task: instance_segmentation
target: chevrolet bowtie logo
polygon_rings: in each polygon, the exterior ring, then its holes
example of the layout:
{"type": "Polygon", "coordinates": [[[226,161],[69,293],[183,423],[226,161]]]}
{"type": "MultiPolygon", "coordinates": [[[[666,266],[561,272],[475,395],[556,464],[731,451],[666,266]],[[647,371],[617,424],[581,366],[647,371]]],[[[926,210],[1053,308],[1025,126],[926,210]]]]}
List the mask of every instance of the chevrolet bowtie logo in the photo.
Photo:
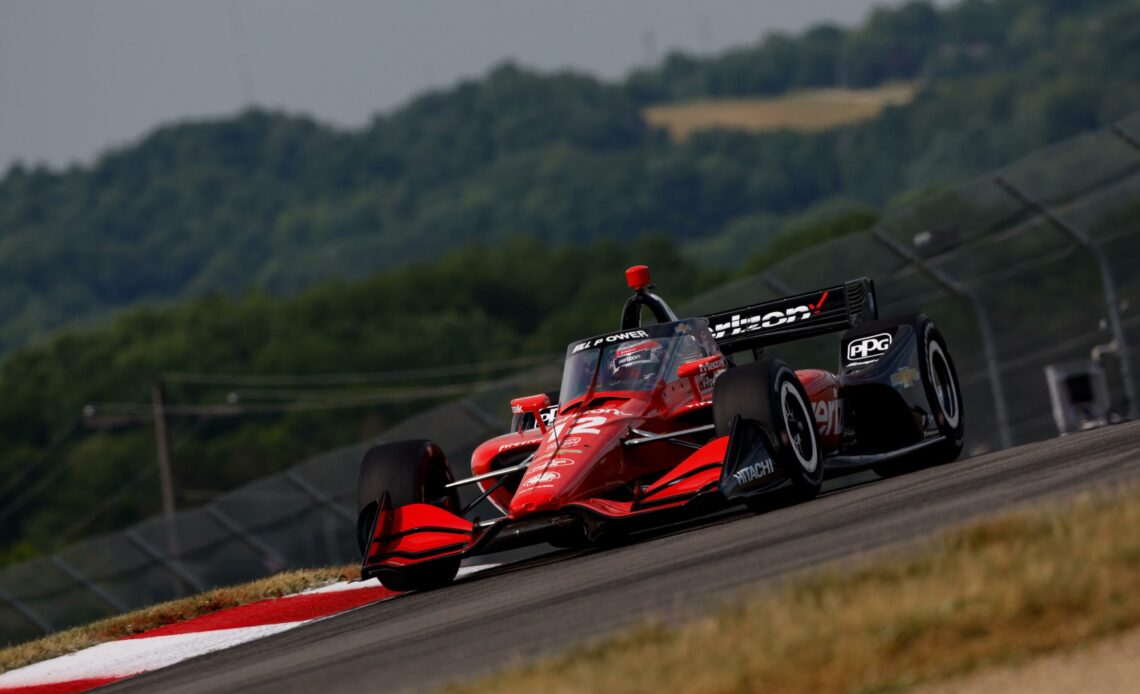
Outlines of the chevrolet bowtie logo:
{"type": "Polygon", "coordinates": [[[912,386],[921,379],[918,370],[911,367],[903,367],[891,375],[890,379],[892,387],[899,388],[908,388],[912,386]]]}

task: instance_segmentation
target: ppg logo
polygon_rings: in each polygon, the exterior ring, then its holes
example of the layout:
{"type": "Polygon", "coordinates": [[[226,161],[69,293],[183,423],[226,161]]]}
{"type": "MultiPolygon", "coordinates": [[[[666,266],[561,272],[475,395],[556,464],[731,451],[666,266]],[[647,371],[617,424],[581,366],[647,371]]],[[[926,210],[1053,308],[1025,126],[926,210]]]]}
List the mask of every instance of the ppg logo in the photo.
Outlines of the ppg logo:
{"type": "Polygon", "coordinates": [[[847,349],[847,357],[848,361],[856,361],[883,354],[890,348],[893,339],[889,333],[881,333],[875,335],[859,338],[849,343],[847,349]]]}

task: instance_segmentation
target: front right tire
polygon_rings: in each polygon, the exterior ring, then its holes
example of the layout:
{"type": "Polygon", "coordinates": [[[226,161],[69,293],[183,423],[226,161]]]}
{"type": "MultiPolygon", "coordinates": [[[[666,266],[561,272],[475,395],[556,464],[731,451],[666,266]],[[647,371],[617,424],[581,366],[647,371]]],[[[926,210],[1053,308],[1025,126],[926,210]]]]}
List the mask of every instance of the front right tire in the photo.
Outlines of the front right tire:
{"type": "MultiPolygon", "coordinates": [[[[357,524],[357,540],[362,553],[366,552],[370,539],[369,534],[377,518],[380,499],[387,493],[393,508],[415,503],[429,503],[457,514],[460,509],[459,497],[454,489],[448,490],[445,485],[454,480],[443,452],[436,444],[427,440],[410,440],[375,446],[367,451],[361,463],[357,488],[358,519],[357,524]]],[[[401,569],[386,569],[377,574],[382,584],[393,591],[424,590],[449,584],[458,573],[460,557],[446,557],[401,569]]]]}

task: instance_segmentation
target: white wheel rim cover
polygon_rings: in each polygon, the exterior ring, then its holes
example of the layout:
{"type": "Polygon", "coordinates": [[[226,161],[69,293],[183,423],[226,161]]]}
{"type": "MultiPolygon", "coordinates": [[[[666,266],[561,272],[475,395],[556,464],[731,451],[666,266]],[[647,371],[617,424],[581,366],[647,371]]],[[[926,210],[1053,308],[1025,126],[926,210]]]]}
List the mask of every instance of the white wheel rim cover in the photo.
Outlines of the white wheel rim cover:
{"type": "Polygon", "coordinates": [[[958,427],[960,416],[957,388],[950,370],[949,362],[939,344],[931,339],[928,348],[928,369],[939,405],[949,427],[954,430],[958,427]],[[935,368],[935,354],[939,358],[944,366],[944,370],[947,376],[947,382],[940,387],[936,380],[938,372],[935,368]],[[947,408],[943,398],[950,400],[952,414],[947,408]]]}
{"type": "MultiPolygon", "coordinates": [[[[795,386],[791,382],[785,381],[782,385],[780,391],[780,400],[783,417],[783,426],[786,434],[792,439],[792,432],[788,430],[788,419],[791,414],[788,408],[789,396],[793,397],[798,404],[801,412],[805,417],[809,431],[814,425],[814,419],[795,386]]],[[[818,466],[819,448],[812,436],[812,455],[808,461],[804,459],[798,447],[791,441],[791,448],[794,452],[798,462],[806,472],[813,473],[818,466]]],[[[806,435],[811,436],[811,430],[806,435]]]]}

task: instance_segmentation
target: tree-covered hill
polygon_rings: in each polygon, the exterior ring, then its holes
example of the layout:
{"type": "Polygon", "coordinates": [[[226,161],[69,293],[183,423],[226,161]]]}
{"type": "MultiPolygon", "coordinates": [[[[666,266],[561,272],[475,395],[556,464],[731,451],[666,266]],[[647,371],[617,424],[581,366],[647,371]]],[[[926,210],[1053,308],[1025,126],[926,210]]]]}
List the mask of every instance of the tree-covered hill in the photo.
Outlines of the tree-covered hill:
{"type": "Polygon", "coordinates": [[[506,373],[494,361],[536,356],[544,365],[573,338],[613,330],[626,294],[622,272],[633,260],[649,263],[671,300],[680,301],[717,282],[718,276],[683,259],[668,238],[647,237],[628,247],[604,240],[587,246],[553,248],[531,239],[513,238],[491,247],[477,246],[352,283],[330,282],[281,300],[259,292],[235,299],[215,294],[163,309],[131,309],[98,330],[65,331],[41,345],[14,351],[0,366],[0,561],[49,548],[94,532],[120,527],[159,511],[150,396],[155,381],[168,375],[166,394],[172,432],[178,506],[193,505],[233,486],[281,469],[309,455],[371,436],[430,403],[506,373]],[[416,371],[443,366],[454,369],[438,375],[416,371]],[[227,405],[241,405],[243,416],[228,416],[227,405]],[[455,366],[484,364],[457,374],[455,366]]]}
{"type": "MultiPolygon", "coordinates": [[[[877,12],[863,28],[769,37],[752,49],[756,70],[767,69],[768,54],[788,42],[806,56],[822,32],[848,46],[869,42],[900,58],[874,79],[922,78],[925,85],[915,100],[872,121],[821,134],[706,132],[677,143],[646,127],[639,113],[654,78],[669,98],[731,93],[719,71],[737,71],[738,55],[694,61],[710,77],[676,83],[672,57],[659,69],[614,85],[571,74],[542,75],[507,65],[478,80],[422,97],[357,132],[339,132],[302,118],[255,111],[231,119],[166,127],[88,167],[56,172],[15,168],[0,183],[0,348],[11,349],[0,365],[0,555],[17,555],[139,519],[157,510],[153,433],[146,421],[151,385],[164,374],[187,372],[263,377],[262,381],[167,380],[170,403],[188,409],[173,422],[177,484],[183,504],[282,467],[310,453],[363,438],[431,399],[454,394],[455,378],[420,377],[396,385],[425,393],[386,399],[391,383],[362,375],[360,382],[272,384],[270,376],[411,370],[557,352],[571,338],[610,328],[622,297],[621,270],[633,261],[649,262],[673,301],[723,280],[727,272],[700,267],[685,251],[695,241],[716,245],[736,262],[770,263],[809,244],[871,225],[877,209],[898,194],[987,171],[1034,147],[1140,109],[1140,0],[1077,3],[975,0],[941,11],[919,3],[877,12]],[[912,45],[911,16],[935,17],[933,39],[912,45]],[[954,27],[978,15],[991,34],[954,27]],[[215,416],[238,402],[251,417],[215,416]],[[80,329],[73,323],[113,313],[117,316],[80,329]]],[[[484,366],[462,376],[472,382],[494,374],[484,366]]],[[[815,83],[796,81],[762,89],[786,89],[815,83]]]]}
{"type": "Polygon", "coordinates": [[[471,243],[493,243],[515,233],[558,244],[658,234],[698,241],[734,228],[746,251],[758,250],[767,236],[743,239],[738,231],[760,216],[778,220],[839,195],[877,207],[903,189],[939,184],[987,170],[1032,148],[1140,109],[1140,0],[1080,3],[1069,0],[968,0],[942,10],[922,1],[875,11],[856,29],[820,25],[797,36],[771,35],[752,46],[707,59],[675,55],[617,85],[569,73],[539,74],[508,64],[475,81],[423,96],[359,131],[338,131],[300,117],[257,111],[221,120],[167,126],[91,165],[57,172],[16,166],[0,182],[0,352],[42,337],[72,320],[89,320],[141,301],[162,301],[256,288],[281,296],[330,278],[357,278],[471,243]],[[677,144],[645,126],[639,108],[649,102],[714,95],[772,93],[803,86],[871,85],[899,77],[925,80],[913,104],[888,110],[876,120],[821,134],[709,132],[677,144]]]}

